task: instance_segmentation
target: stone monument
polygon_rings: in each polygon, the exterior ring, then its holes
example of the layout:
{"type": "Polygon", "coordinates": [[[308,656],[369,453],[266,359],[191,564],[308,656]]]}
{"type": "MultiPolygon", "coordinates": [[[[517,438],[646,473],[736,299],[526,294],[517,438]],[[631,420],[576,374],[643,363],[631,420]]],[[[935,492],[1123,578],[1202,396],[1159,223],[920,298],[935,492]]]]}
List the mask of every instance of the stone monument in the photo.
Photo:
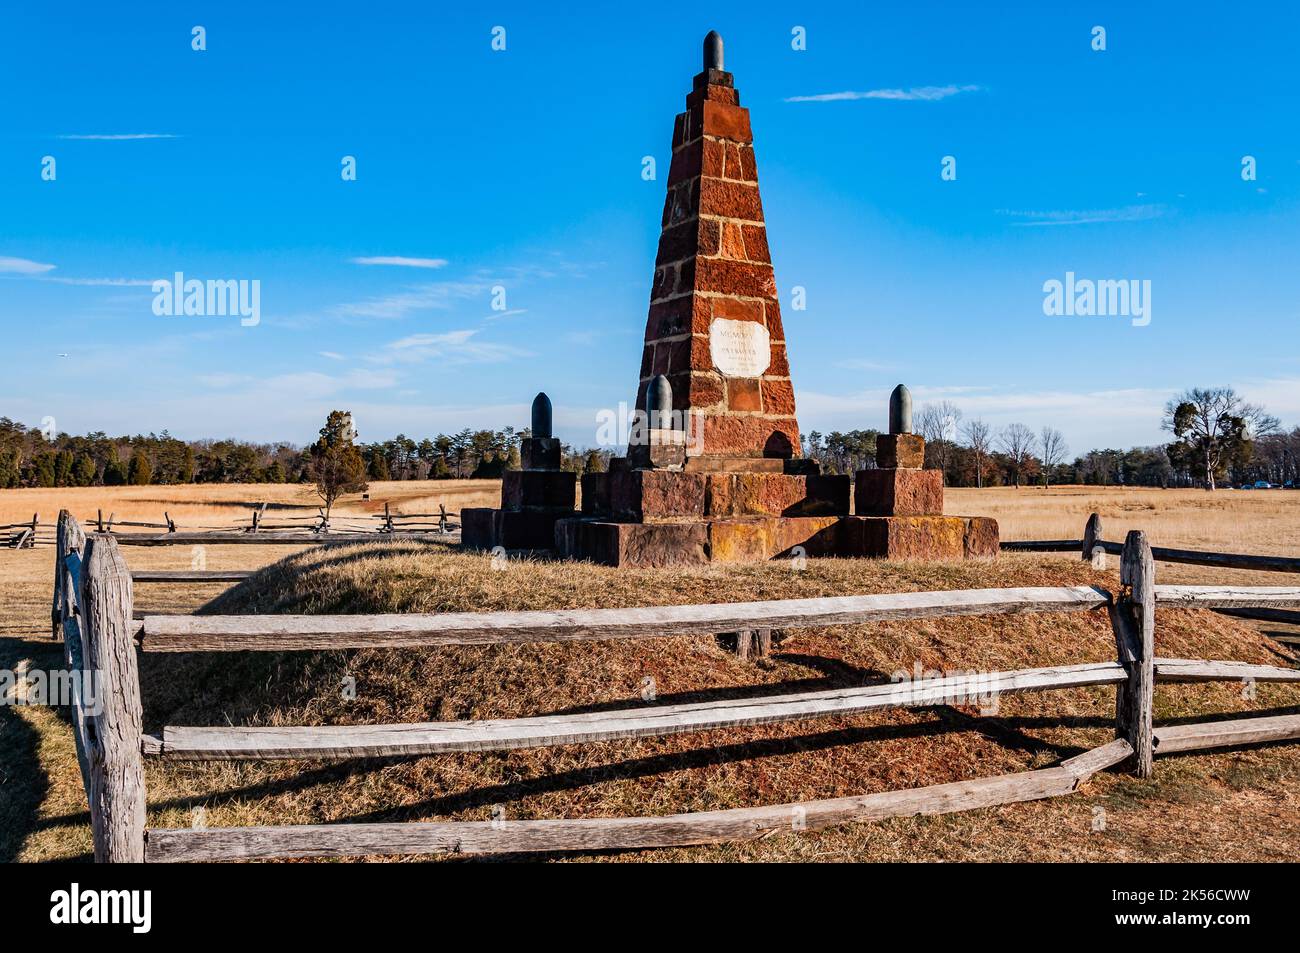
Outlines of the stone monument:
{"type": "Polygon", "coordinates": [[[551,437],[549,403],[542,394],[534,404],[533,436],[523,443],[523,470],[505,474],[502,509],[464,510],[462,521],[466,546],[541,549],[552,545],[560,556],[616,565],[658,566],[763,560],[784,554],[934,558],[997,555],[997,523],[990,519],[943,516],[943,476],[924,468],[924,440],[911,432],[911,398],[901,384],[890,399],[890,434],[878,438],[877,468],[857,473],[856,516],[850,516],[850,476],[821,474],[816,462],[802,458],[794,395],[764,218],[748,111],[723,64],[722,39],[713,31],[705,38],[703,67],[673,128],[672,156],[643,346],[634,425],[626,456],[612,458],[609,472],[582,475],[582,515],[573,512],[575,474],[559,473],[559,445],[551,437]]]}
{"type": "Polygon", "coordinates": [[[658,565],[765,559],[802,545],[809,554],[832,551],[835,522],[849,513],[849,477],[821,475],[815,462],[802,459],[794,396],[761,201],[748,111],[742,107],[731,74],[723,70],[722,39],[713,31],[705,39],[703,68],[674,123],[673,151],[645,333],[633,435],[626,457],[614,459],[609,473],[583,475],[583,518],[560,520],[555,541],[560,554],[612,564],[658,565]]]}

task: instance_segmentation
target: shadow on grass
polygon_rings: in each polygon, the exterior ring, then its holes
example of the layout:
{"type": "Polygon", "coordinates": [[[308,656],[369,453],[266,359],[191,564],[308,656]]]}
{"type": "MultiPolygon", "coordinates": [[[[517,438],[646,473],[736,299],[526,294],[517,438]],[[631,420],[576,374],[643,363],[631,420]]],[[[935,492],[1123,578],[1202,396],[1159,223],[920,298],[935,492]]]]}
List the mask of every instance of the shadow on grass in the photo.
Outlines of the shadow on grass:
{"type": "MultiPolygon", "coordinates": [[[[0,864],[16,861],[25,841],[40,825],[39,812],[50,786],[48,775],[40,764],[39,752],[40,740],[38,732],[11,704],[0,705],[0,864]]],[[[13,671],[25,660],[47,669],[59,666],[62,660],[58,650],[45,652],[51,645],[15,639],[0,639],[0,669],[13,671]]]]}

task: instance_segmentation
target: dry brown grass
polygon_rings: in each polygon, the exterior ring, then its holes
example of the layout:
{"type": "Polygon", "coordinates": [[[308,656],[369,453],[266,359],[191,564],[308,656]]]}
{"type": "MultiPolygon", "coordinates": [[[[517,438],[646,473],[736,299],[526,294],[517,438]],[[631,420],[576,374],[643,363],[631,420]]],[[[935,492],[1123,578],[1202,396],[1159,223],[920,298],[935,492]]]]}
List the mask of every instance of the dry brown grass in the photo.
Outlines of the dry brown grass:
{"type": "MultiPolygon", "coordinates": [[[[497,804],[511,817],[584,817],[669,813],[871,792],[996,774],[1049,764],[1112,736],[1114,690],[1095,688],[1004,698],[996,717],[953,706],[645,740],[505,752],[352,762],[225,763],[147,766],[151,825],[187,826],[200,806],[209,825],[488,818],[497,804]]],[[[147,731],[165,724],[322,724],[506,717],[640,704],[644,678],[652,678],[662,703],[861,684],[920,663],[926,668],[981,671],[1111,659],[1115,646],[1104,613],[939,620],[791,632],[767,668],[739,662],[710,639],[680,638],[646,641],[427,650],[144,656],[142,676],[147,731]],[[345,675],[357,679],[357,700],[344,701],[338,686],[345,675]]],[[[1106,774],[1071,798],[944,817],[901,819],[735,846],[613,855],[599,859],[948,860],[1292,859],[1300,813],[1300,768],[1293,745],[1161,760],[1151,782],[1106,774]],[[1096,807],[1105,811],[1106,830],[1093,831],[1096,807]]],[[[742,567],[631,571],[529,560],[495,572],[489,559],[433,545],[391,544],[302,551],[215,598],[204,612],[313,612],[438,611],[661,604],[1006,585],[1116,584],[1113,572],[1097,573],[1070,557],[1007,554],[993,563],[931,564],[812,559],[803,573],[782,562],[742,567]]],[[[0,855],[30,860],[83,857],[88,847],[85,808],[67,726],[49,709],[0,711],[0,769],[7,779],[36,778],[0,790],[0,855]]],[[[1160,612],[1159,653],[1289,664],[1285,650],[1247,626],[1213,613],[1160,612]]],[[[1159,720],[1271,708],[1300,709],[1300,688],[1266,685],[1249,701],[1234,686],[1160,686],[1156,713],[1159,720]]],[[[6,656],[57,660],[57,649],[40,640],[50,587],[34,577],[5,593],[6,656]]],[[[188,611],[216,593],[211,587],[141,587],[139,601],[156,610],[188,611]]],[[[209,567],[286,557],[282,550],[210,546],[209,567]]],[[[130,549],[133,567],[178,559],[165,550],[130,549]]],[[[50,554],[0,552],[0,574],[12,560],[45,564],[50,554]]],[[[1076,529],[1035,534],[1076,536],[1093,504],[1082,501],[1076,529]]],[[[1010,491],[987,491],[987,513],[1010,491]]],[[[954,511],[978,512],[963,498],[954,511]]]]}
{"type": "MultiPolygon", "coordinates": [[[[301,515],[314,515],[321,502],[311,484],[199,484],[172,486],[58,488],[31,488],[0,490],[0,525],[28,520],[37,512],[43,525],[55,524],[59,509],[66,508],[88,525],[99,508],[106,518],[113,512],[117,519],[160,523],[165,510],[181,529],[232,526],[249,518],[248,503],[268,501],[273,514],[298,509],[301,515]]],[[[436,513],[441,502],[453,514],[467,506],[497,506],[500,498],[500,480],[372,481],[367,501],[358,494],[346,495],[335,504],[335,517],[353,517],[381,513],[387,501],[395,513],[436,513]]]]}
{"type": "Polygon", "coordinates": [[[975,489],[947,488],[945,510],[951,514],[979,514],[998,518],[1004,539],[1061,539],[1081,537],[1088,515],[1097,511],[1102,517],[1106,538],[1121,540],[1130,529],[1144,529],[1155,546],[1300,556],[1300,492],[1279,490],[1258,491],[1220,490],[1216,491],[1056,486],[1045,489],[1038,487],[975,489]]]}

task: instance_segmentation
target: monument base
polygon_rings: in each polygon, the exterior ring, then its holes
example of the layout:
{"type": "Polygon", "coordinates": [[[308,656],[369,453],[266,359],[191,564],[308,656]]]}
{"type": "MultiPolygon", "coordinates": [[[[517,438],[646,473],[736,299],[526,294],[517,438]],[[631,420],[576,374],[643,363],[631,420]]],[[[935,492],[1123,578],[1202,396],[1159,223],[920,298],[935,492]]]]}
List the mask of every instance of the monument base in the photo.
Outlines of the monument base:
{"type": "Polygon", "coordinates": [[[777,472],[692,472],[642,469],[583,475],[582,480],[582,511],[585,516],[621,522],[674,522],[755,517],[841,516],[849,514],[850,482],[848,475],[799,475],[777,472]]]}
{"type": "Polygon", "coordinates": [[[586,517],[560,520],[555,524],[555,546],[559,557],[590,561],[611,566],[653,567],[754,562],[795,554],[795,547],[803,547],[803,556],[835,555],[841,516],[769,517],[646,523],[608,521],[586,517]]]}

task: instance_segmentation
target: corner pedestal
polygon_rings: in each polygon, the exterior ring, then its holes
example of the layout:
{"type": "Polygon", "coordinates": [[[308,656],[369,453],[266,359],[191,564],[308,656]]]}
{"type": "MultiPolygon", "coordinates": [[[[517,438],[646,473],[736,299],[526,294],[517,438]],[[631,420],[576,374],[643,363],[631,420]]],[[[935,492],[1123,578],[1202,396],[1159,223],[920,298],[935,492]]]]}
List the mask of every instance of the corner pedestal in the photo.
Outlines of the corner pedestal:
{"type": "MultiPolygon", "coordinates": [[[[508,550],[541,550],[554,547],[556,521],[575,516],[577,474],[556,469],[526,469],[506,472],[503,476],[502,508],[466,508],[461,515],[463,547],[471,549],[491,549],[498,546],[508,550]]],[[[524,457],[530,461],[558,463],[558,442],[540,439],[524,441],[524,457]]]]}

